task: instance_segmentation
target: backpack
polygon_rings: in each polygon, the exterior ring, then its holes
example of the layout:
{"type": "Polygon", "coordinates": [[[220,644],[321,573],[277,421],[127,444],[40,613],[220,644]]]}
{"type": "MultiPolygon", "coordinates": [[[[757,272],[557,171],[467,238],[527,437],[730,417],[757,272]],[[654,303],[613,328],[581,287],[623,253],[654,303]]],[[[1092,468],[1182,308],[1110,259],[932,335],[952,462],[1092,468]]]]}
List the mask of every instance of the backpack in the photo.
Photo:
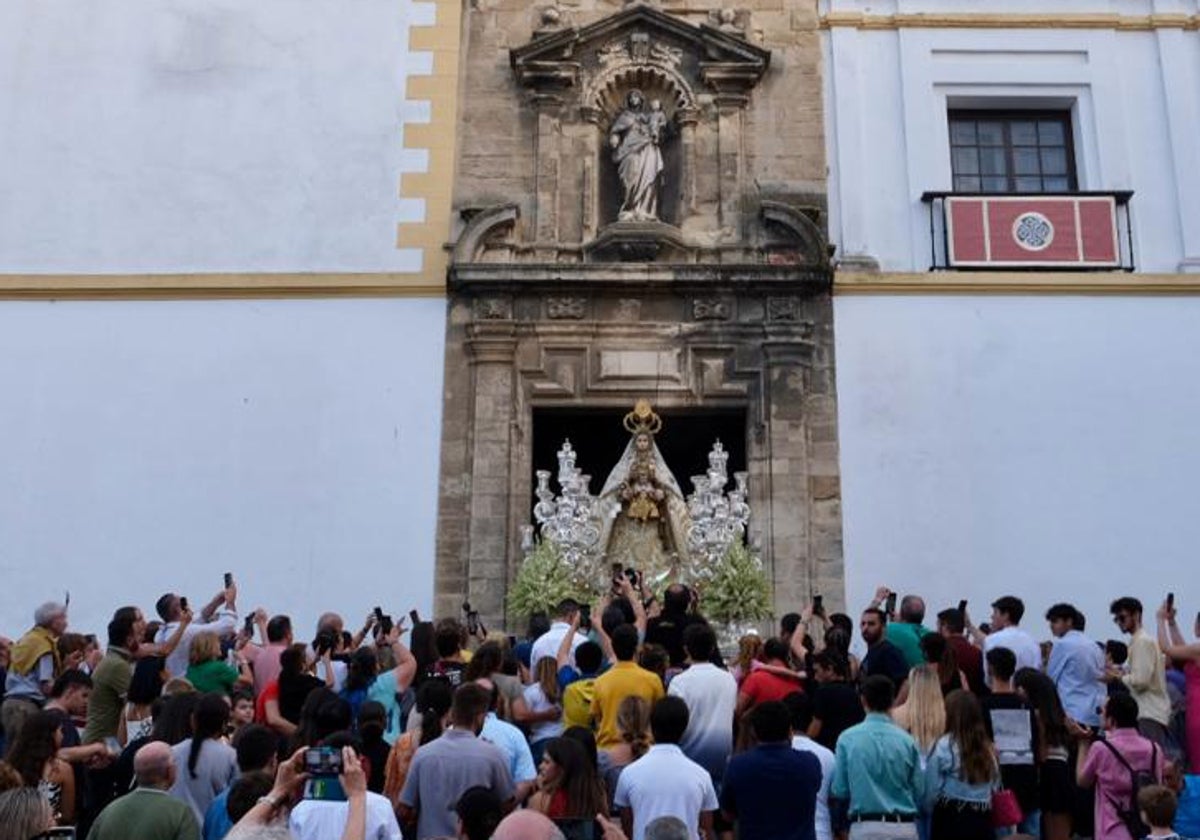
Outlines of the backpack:
{"type": "Polygon", "coordinates": [[[1108,741],[1103,739],[1099,742],[1104,744],[1130,774],[1131,786],[1130,798],[1128,807],[1122,807],[1121,803],[1108,796],[1109,801],[1114,808],[1118,817],[1132,838],[1144,838],[1149,832],[1151,828],[1142,821],[1138,804],[1139,793],[1142,789],[1156,784],[1155,768],[1158,762],[1158,745],[1152,743],[1152,752],[1149,770],[1135,770],[1126,758],[1108,741]]]}

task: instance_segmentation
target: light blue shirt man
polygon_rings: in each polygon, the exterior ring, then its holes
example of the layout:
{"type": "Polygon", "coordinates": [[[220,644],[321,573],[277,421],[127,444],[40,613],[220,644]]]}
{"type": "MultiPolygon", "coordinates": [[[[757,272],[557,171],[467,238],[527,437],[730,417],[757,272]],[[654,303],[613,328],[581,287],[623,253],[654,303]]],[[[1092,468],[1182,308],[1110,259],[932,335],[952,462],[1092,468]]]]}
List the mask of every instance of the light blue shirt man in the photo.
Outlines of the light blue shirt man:
{"type": "Polygon", "coordinates": [[[863,722],[844,731],[838,739],[836,747],[836,767],[829,796],[850,801],[849,812],[851,817],[867,815],[916,816],[924,797],[925,781],[918,747],[913,737],[895,724],[887,714],[870,711],[863,722]]]}
{"type": "Polygon", "coordinates": [[[495,712],[489,712],[479,736],[483,740],[491,743],[498,748],[506,760],[513,783],[518,785],[524,782],[533,782],[537,777],[537,771],[533,761],[528,741],[520,729],[498,718],[495,712]]]}
{"type": "Polygon", "coordinates": [[[1091,726],[1100,726],[1101,720],[1098,709],[1102,707],[1106,698],[1104,653],[1100,647],[1080,631],[1071,629],[1054,640],[1047,666],[1047,674],[1056,685],[1062,705],[1067,715],[1079,723],[1091,726]]]}

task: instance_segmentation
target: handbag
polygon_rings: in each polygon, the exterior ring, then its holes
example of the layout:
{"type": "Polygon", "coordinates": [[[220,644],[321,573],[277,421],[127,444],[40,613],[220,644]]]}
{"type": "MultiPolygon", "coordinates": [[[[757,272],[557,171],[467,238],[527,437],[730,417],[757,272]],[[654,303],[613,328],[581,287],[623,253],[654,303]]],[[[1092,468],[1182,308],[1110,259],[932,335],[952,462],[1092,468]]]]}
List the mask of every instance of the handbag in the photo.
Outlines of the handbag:
{"type": "Polygon", "coordinates": [[[992,792],[992,824],[994,828],[1004,828],[1018,825],[1023,821],[1024,815],[1021,807],[1014,792],[1004,788],[1000,788],[992,792]]]}

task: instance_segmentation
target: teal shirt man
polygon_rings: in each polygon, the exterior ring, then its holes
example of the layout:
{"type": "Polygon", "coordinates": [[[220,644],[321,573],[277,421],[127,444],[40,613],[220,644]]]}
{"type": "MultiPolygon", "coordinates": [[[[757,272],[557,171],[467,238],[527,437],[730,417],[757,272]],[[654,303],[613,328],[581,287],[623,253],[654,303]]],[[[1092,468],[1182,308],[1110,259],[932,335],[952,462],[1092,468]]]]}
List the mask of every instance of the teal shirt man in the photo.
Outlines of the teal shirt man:
{"type": "Polygon", "coordinates": [[[917,667],[925,663],[924,656],[920,646],[920,639],[930,632],[921,623],[910,623],[902,621],[895,621],[887,625],[885,638],[900,650],[910,668],[917,667]]]}
{"type": "MultiPolygon", "coordinates": [[[[864,722],[843,731],[836,745],[836,767],[830,790],[830,797],[849,800],[849,813],[851,817],[867,815],[912,816],[918,814],[918,805],[923,800],[925,785],[918,747],[914,739],[894,723],[885,712],[869,710],[864,722]]],[[[872,676],[871,680],[887,678],[872,676]]]]}

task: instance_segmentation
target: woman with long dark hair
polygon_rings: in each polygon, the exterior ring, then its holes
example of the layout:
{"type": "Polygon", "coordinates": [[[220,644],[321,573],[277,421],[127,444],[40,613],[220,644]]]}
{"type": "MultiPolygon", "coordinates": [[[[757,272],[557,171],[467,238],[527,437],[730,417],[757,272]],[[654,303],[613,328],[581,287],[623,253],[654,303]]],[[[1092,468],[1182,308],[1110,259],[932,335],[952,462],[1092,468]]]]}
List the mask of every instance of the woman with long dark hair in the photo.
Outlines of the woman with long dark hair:
{"type": "Polygon", "coordinates": [[[1031,668],[1021,668],[1014,676],[1014,687],[1033,709],[1038,730],[1038,753],[1036,757],[1039,779],[1039,799],[1044,840],[1069,840],[1072,833],[1072,816],[1075,806],[1075,788],[1070,753],[1073,743],[1056,685],[1046,674],[1031,668]]]}
{"type": "Polygon", "coordinates": [[[596,814],[608,815],[607,794],[584,747],[577,740],[560,737],[551,739],[546,745],[539,769],[536,791],[531,797],[527,806],[553,819],[594,819],[596,814]]]}
{"type": "Polygon", "coordinates": [[[328,666],[330,661],[328,652],[324,653],[327,666],[325,669],[326,678],[324,682],[312,674],[316,663],[308,664],[306,649],[304,644],[294,644],[279,653],[280,669],[278,679],[278,707],[280,715],[291,724],[299,724],[300,712],[306,698],[312,691],[323,688],[333,688],[334,682],[333,668],[328,666]]]}
{"type": "Polygon", "coordinates": [[[400,794],[403,789],[411,762],[418,748],[440,737],[448,720],[453,698],[453,689],[448,680],[441,678],[428,678],[418,688],[415,708],[420,716],[418,723],[398,738],[388,755],[383,793],[392,803],[394,808],[398,807],[400,794]]]}
{"type": "Polygon", "coordinates": [[[70,826],[75,822],[75,791],[74,774],[69,764],[57,757],[62,741],[60,718],[52,713],[38,710],[27,718],[11,742],[4,760],[20,775],[25,786],[38,789],[49,804],[57,825],[70,826]]]}
{"type": "Polygon", "coordinates": [[[999,786],[999,769],[984,721],[982,708],[978,700],[968,692],[957,689],[946,698],[946,733],[936,743],[926,765],[926,807],[932,812],[930,840],[995,840],[995,831],[991,822],[991,796],[999,786]]]}
{"type": "Polygon", "coordinates": [[[132,741],[149,735],[153,727],[152,703],[162,695],[162,690],[165,683],[165,660],[161,657],[140,658],[134,667],[126,695],[126,701],[118,727],[117,741],[124,747],[132,741]]]}
{"type": "Polygon", "coordinates": [[[505,674],[506,644],[496,640],[487,640],[476,649],[464,672],[464,681],[475,681],[488,678],[499,689],[502,701],[499,715],[504,719],[521,724],[529,724],[534,723],[524,695],[524,687],[518,677],[505,674]]]}
{"type": "Polygon", "coordinates": [[[176,781],[171,790],[172,795],[182,800],[192,808],[200,825],[213,799],[232,783],[237,774],[236,751],[223,741],[223,737],[230,718],[230,707],[224,696],[216,692],[201,695],[192,716],[193,729],[192,738],[171,747],[178,769],[176,781]]]}

